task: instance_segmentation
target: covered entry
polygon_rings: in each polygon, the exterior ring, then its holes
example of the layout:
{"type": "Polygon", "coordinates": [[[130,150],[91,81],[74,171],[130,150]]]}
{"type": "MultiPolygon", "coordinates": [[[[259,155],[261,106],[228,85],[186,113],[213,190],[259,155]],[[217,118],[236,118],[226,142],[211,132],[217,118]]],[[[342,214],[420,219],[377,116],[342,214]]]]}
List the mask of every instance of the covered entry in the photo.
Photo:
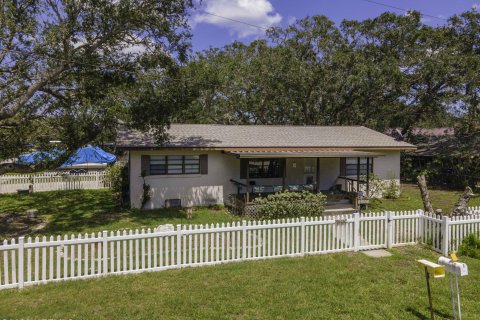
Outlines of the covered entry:
{"type": "Polygon", "coordinates": [[[373,171],[374,158],[384,155],[382,153],[351,150],[235,150],[224,153],[240,158],[240,179],[230,179],[237,187],[237,194],[244,194],[247,202],[253,197],[286,190],[293,191],[308,190],[314,192],[323,192],[327,193],[336,191],[353,192],[364,191],[368,196],[370,176],[373,171]]]}

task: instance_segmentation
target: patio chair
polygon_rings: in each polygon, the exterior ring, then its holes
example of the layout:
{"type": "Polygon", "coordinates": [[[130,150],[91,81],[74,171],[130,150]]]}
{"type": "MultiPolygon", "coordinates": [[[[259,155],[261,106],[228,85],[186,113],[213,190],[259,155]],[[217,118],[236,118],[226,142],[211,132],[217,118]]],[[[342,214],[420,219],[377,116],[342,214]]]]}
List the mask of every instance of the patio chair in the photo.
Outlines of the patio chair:
{"type": "Polygon", "coordinates": [[[288,191],[296,192],[301,191],[302,191],[302,186],[300,185],[288,185],[288,191]]]}
{"type": "Polygon", "coordinates": [[[254,193],[264,193],[265,191],[265,186],[253,186],[252,191],[254,193]]]}
{"type": "Polygon", "coordinates": [[[273,185],[272,188],[274,193],[281,192],[283,191],[283,185],[273,185]]]}
{"type": "Polygon", "coordinates": [[[313,192],[314,190],[314,185],[312,184],[307,184],[303,186],[303,190],[309,191],[313,192]]]}

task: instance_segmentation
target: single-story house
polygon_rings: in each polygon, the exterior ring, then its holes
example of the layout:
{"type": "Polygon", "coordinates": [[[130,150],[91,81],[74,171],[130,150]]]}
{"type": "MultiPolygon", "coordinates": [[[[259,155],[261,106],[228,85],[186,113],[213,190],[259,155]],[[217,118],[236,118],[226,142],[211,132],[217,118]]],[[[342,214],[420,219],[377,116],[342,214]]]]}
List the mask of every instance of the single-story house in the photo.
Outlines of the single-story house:
{"type": "Polygon", "coordinates": [[[389,180],[394,179],[399,185],[400,167],[400,152],[404,150],[415,149],[415,146],[362,126],[303,126],[174,124],[167,131],[168,139],[161,144],[157,143],[153,135],[124,127],[118,129],[116,146],[129,152],[130,199],[131,207],[140,208],[143,192],[143,176],[151,191],[151,200],[145,205],[146,209],[160,208],[173,203],[181,203],[181,206],[197,206],[217,204],[227,204],[231,195],[243,194],[248,201],[251,196],[287,190],[336,191],[369,192],[369,177],[373,174],[380,179],[389,180]]]}

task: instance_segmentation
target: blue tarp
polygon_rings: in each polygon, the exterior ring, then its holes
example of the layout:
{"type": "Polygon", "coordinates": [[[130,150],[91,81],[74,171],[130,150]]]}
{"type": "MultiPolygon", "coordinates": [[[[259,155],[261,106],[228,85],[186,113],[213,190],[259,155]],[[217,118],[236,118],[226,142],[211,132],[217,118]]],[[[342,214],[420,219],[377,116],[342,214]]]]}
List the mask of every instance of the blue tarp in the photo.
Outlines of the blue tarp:
{"type": "Polygon", "coordinates": [[[60,152],[56,151],[51,153],[49,152],[44,152],[36,151],[29,154],[20,155],[18,158],[18,163],[20,164],[27,165],[31,165],[38,164],[44,162],[51,161],[55,159],[56,159],[60,152]]]}
{"type": "Polygon", "coordinates": [[[78,149],[75,154],[72,155],[65,163],[60,166],[62,167],[66,167],[79,164],[90,163],[111,163],[116,161],[116,156],[107,152],[100,148],[95,146],[88,145],[88,146],[78,149]]]}
{"type": "MultiPolygon", "coordinates": [[[[88,145],[88,146],[79,149],[60,167],[66,167],[79,164],[90,163],[111,163],[116,161],[116,156],[107,152],[100,148],[95,146],[88,145]]],[[[28,154],[20,155],[18,158],[18,163],[20,164],[31,165],[38,164],[45,161],[50,161],[55,159],[64,151],[58,151],[56,150],[52,152],[42,152],[38,151],[28,154]]]]}

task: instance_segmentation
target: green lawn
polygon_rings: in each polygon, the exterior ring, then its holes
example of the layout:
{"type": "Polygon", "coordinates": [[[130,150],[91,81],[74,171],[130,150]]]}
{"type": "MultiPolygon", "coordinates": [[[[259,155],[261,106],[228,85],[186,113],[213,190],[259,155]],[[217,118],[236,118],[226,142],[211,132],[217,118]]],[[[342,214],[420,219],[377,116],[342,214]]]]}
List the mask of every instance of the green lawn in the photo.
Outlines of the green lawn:
{"type": "Polygon", "coordinates": [[[193,213],[192,219],[187,220],[185,212],[181,210],[167,209],[145,211],[125,209],[117,206],[112,192],[108,190],[70,190],[68,191],[40,192],[29,195],[0,195],[0,239],[18,236],[21,233],[30,235],[35,234],[57,234],[100,231],[105,230],[117,230],[125,228],[140,228],[155,227],[161,224],[197,224],[229,222],[240,219],[230,214],[223,208],[218,209],[196,208],[193,213]],[[25,211],[33,208],[38,209],[39,215],[37,223],[30,224],[22,221],[12,223],[7,221],[9,215],[25,216],[25,211]],[[40,222],[45,223],[45,227],[39,232],[32,229],[40,222]]]}
{"type": "MultiPolygon", "coordinates": [[[[125,228],[131,228],[154,227],[160,224],[200,224],[230,222],[241,218],[229,214],[226,209],[195,208],[192,220],[187,220],[185,212],[181,210],[165,209],[145,211],[125,209],[117,207],[113,194],[108,190],[71,190],[67,191],[41,192],[30,195],[0,195],[0,239],[15,237],[21,234],[27,235],[42,234],[48,235],[109,230],[117,230],[125,228]],[[33,222],[27,220],[8,220],[13,216],[25,217],[25,210],[34,208],[39,210],[38,220],[33,222]],[[40,223],[46,224],[42,230],[33,229],[40,223]]],[[[369,208],[372,210],[377,211],[384,210],[409,210],[422,208],[422,204],[418,189],[415,185],[403,185],[401,198],[394,200],[382,200],[369,208]]],[[[431,190],[432,202],[435,208],[441,208],[447,213],[456,201],[460,192],[455,191],[431,190]]],[[[480,206],[480,198],[474,198],[470,204],[480,206]]]]}
{"type": "MultiPolygon", "coordinates": [[[[401,195],[399,199],[392,200],[384,199],[370,207],[372,210],[379,211],[387,210],[391,211],[423,209],[423,205],[418,187],[412,184],[403,184],[401,188],[401,195]]],[[[461,191],[437,190],[432,189],[430,192],[431,201],[434,209],[442,209],[444,213],[450,212],[462,192],[461,191]]],[[[480,197],[475,197],[469,202],[469,206],[480,206],[480,197]]]]}
{"type": "MultiPolygon", "coordinates": [[[[429,250],[419,247],[407,247],[391,250],[394,256],[386,258],[370,258],[361,253],[332,254],[226,264],[222,265],[122,276],[110,276],[99,279],[74,281],[44,285],[18,290],[0,290],[0,317],[10,319],[22,318],[69,319],[428,319],[429,314],[423,270],[416,264],[415,259],[425,258],[435,262],[439,255],[429,250]]],[[[463,319],[478,319],[480,308],[478,301],[478,284],[480,280],[480,261],[467,258],[461,259],[468,264],[470,275],[460,279],[463,319]]],[[[448,278],[432,280],[432,290],[437,319],[449,319],[451,313],[448,278]]]]}

